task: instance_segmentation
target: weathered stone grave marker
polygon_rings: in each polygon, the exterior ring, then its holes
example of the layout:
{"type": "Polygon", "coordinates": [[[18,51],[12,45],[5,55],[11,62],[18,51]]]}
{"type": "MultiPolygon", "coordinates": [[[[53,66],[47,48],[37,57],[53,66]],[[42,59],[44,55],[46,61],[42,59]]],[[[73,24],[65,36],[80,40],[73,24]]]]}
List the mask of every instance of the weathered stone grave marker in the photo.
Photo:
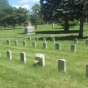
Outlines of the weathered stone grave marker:
{"type": "Polygon", "coordinates": [[[57,50],[61,50],[61,44],[60,43],[56,43],[55,46],[56,51],[57,50]]]}
{"type": "Polygon", "coordinates": [[[12,60],[12,53],[9,49],[7,52],[7,58],[10,60],[12,60]]]}
{"type": "Polygon", "coordinates": [[[66,60],[62,59],[59,59],[58,62],[58,70],[60,70],[66,72],[66,60]]]}
{"type": "Polygon", "coordinates": [[[10,40],[7,40],[7,45],[10,45],[10,40]]]}
{"type": "Polygon", "coordinates": [[[43,67],[45,66],[45,55],[41,54],[36,54],[35,57],[35,61],[34,59],[35,64],[38,64],[43,67]]]}
{"type": "Polygon", "coordinates": [[[23,44],[23,46],[26,46],[26,41],[24,39],[23,44]]]}
{"type": "Polygon", "coordinates": [[[18,40],[15,40],[15,45],[18,45],[18,40]]]}
{"type": "Polygon", "coordinates": [[[43,41],[46,42],[46,38],[44,37],[43,36],[43,41]]]}
{"type": "Polygon", "coordinates": [[[47,43],[45,41],[43,44],[43,48],[46,49],[47,49],[47,43]]]}
{"type": "Polygon", "coordinates": [[[88,45],[88,39],[86,39],[86,45],[88,45]]]}
{"type": "Polygon", "coordinates": [[[22,62],[26,63],[26,53],[25,52],[21,52],[20,54],[20,58],[22,62]]]}
{"type": "Polygon", "coordinates": [[[32,47],[36,48],[36,42],[34,40],[32,43],[32,47]]]}
{"type": "Polygon", "coordinates": [[[78,39],[76,38],[74,38],[74,44],[78,44],[78,39]]]}
{"type": "Polygon", "coordinates": [[[55,43],[55,38],[52,38],[52,42],[55,43]]]}
{"type": "Polygon", "coordinates": [[[76,45],[74,44],[71,45],[71,50],[72,52],[76,52],[76,45]]]}

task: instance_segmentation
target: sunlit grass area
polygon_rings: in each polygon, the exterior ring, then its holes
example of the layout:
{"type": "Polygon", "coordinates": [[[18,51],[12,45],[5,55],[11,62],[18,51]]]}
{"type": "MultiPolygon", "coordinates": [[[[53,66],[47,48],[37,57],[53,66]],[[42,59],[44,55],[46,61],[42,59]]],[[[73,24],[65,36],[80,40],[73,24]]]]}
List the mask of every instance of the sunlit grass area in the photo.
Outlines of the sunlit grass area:
{"type": "Polygon", "coordinates": [[[15,32],[13,29],[9,28],[0,28],[0,51],[1,55],[0,60],[0,87],[3,88],[87,88],[88,86],[88,78],[86,75],[86,65],[88,62],[88,47],[85,42],[88,36],[88,25],[85,25],[84,28],[84,38],[78,40],[78,44],[76,45],[76,49],[77,49],[75,53],[71,52],[71,44],[75,43],[74,42],[74,38],[77,38],[78,35],[79,25],[74,27],[70,28],[71,33],[64,33],[62,27],[56,24],[54,29],[52,29],[52,25],[47,25],[47,27],[44,25],[38,25],[38,27],[39,28],[35,29],[36,34],[30,35],[25,35],[24,32],[24,27],[22,26],[17,26],[15,30],[15,32]],[[45,66],[44,68],[38,65],[35,66],[34,63],[35,55],[36,53],[40,53],[45,55],[45,66]],[[60,59],[65,59],[66,61],[66,73],[65,73],[62,71],[58,71],[58,60],[60,59]],[[25,52],[26,53],[27,61],[26,63],[21,62],[20,58],[20,54],[21,52],[25,52]],[[11,50],[12,52],[12,60],[7,59],[7,55],[6,54],[7,50],[11,50]],[[43,42],[42,38],[45,37],[46,37],[47,41],[47,49],[43,49],[43,42]],[[60,43],[61,45],[61,50],[55,50],[55,43],[60,43]],[[36,41],[36,48],[32,47],[32,42],[35,41],[35,38],[38,38],[38,41],[36,41]],[[18,40],[18,45],[17,47],[14,43],[15,40],[18,40]],[[52,39],[54,36],[56,40],[54,44],[52,41],[52,39]],[[23,46],[23,40],[25,40],[27,44],[25,45],[27,46],[23,46]],[[7,40],[10,40],[11,44],[9,45],[7,45],[7,40]],[[28,37],[31,37],[31,40],[28,40],[28,37]]]}

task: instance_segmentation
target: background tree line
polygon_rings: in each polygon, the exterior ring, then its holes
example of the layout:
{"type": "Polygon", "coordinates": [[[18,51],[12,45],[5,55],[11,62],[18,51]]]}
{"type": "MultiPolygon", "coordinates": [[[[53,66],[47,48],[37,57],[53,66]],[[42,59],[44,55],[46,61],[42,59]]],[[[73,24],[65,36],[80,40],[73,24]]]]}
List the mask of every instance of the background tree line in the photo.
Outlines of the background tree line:
{"type": "Polygon", "coordinates": [[[63,27],[65,32],[69,32],[70,30],[69,31],[69,26],[73,26],[77,24],[77,20],[78,21],[80,22],[79,31],[79,37],[83,37],[83,26],[85,25],[83,25],[86,18],[88,18],[88,0],[40,0],[40,6],[39,4],[35,4],[32,8],[32,11],[30,11],[24,8],[16,8],[9,5],[8,0],[0,0],[0,26],[2,26],[7,27],[5,26],[11,25],[14,29],[15,25],[21,25],[26,21],[30,21],[34,26],[36,23],[39,24],[46,22],[51,22],[51,23],[55,22],[61,24],[63,27]]]}
{"type": "Polygon", "coordinates": [[[39,13],[40,7],[40,5],[39,4],[35,4],[32,8],[32,11],[31,12],[28,10],[24,8],[20,8],[22,7],[18,8],[10,6],[7,0],[1,0],[0,3],[0,26],[5,26],[3,27],[10,26],[14,28],[16,25],[21,25],[26,21],[32,21],[30,22],[34,25],[37,21],[37,24],[40,24],[42,20],[40,17],[39,13]]]}

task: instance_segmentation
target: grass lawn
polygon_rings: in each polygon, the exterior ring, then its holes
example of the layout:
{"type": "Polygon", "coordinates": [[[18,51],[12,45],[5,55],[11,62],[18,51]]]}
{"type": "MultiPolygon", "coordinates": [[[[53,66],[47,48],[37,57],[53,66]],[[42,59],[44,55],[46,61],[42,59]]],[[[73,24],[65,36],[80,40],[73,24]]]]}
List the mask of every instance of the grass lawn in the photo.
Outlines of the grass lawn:
{"type": "Polygon", "coordinates": [[[86,65],[88,62],[88,47],[85,42],[88,36],[88,25],[85,25],[84,28],[84,36],[86,36],[82,39],[79,39],[78,43],[76,46],[77,50],[75,53],[71,52],[71,44],[75,43],[73,42],[74,38],[77,38],[78,34],[79,26],[76,26],[72,28],[70,28],[70,33],[64,33],[62,28],[56,24],[54,29],[52,29],[51,25],[48,25],[46,28],[45,25],[38,25],[38,29],[34,30],[36,31],[36,34],[32,35],[25,35],[24,32],[24,27],[17,26],[15,30],[15,31],[10,28],[4,28],[6,29],[0,28],[0,54],[1,52],[0,59],[0,87],[3,88],[88,88],[88,77],[85,75],[86,71],[86,65]],[[38,65],[35,66],[34,63],[35,55],[36,53],[40,53],[45,55],[45,66],[44,68],[38,65]],[[66,73],[65,73],[62,71],[58,71],[58,60],[60,59],[65,59],[66,61],[66,73]],[[24,63],[20,61],[20,54],[21,52],[25,52],[27,57],[27,61],[24,65],[24,63]],[[11,50],[12,52],[12,59],[11,61],[7,59],[7,55],[6,54],[7,50],[11,50]],[[43,43],[42,38],[45,37],[46,37],[47,41],[47,45],[48,45],[47,49],[43,49],[43,43]],[[59,43],[61,44],[61,51],[55,50],[55,43],[59,43]],[[34,48],[32,47],[32,43],[35,39],[36,38],[40,39],[36,42],[36,48],[34,48]],[[23,46],[23,41],[24,39],[27,43],[27,46],[23,46]],[[7,45],[6,41],[9,40],[11,41],[11,45],[7,45]],[[14,43],[15,40],[18,40],[18,45],[17,47],[14,43]],[[56,41],[57,42],[53,43],[52,40],[53,37],[55,37],[56,41]],[[31,40],[28,40],[28,37],[31,37],[31,40]]]}

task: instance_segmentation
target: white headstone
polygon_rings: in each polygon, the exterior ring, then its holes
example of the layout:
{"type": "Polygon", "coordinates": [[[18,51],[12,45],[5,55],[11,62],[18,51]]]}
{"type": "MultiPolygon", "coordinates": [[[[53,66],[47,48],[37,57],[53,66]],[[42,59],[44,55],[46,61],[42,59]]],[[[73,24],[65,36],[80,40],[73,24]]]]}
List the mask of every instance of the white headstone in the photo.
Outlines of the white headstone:
{"type": "Polygon", "coordinates": [[[10,60],[12,60],[12,53],[9,49],[7,52],[7,58],[10,60]]]}
{"type": "Polygon", "coordinates": [[[61,44],[60,43],[56,43],[55,46],[56,51],[57,50],[61,50],[61,44]]]}
{"type": "Polygon", "coordinates": [[[72,52],[76,52],[76,45],[74,44],[71,45],[71,50],[72,52]]]}
{"type": "Polygon", "coordinates": [[[38,64],[43,67],[45,66],[45,55],[41,54],[36,54],[35,56],[35,60],[37,63],[38,64]]]}
{"type": "Polygon", "coordinates": [[[26,63],[26,53],[25,52],[21,52],[20,54],[20,58],[22,62],[26,63]]]}
{"type": "Polygon", "coordinates": [[[25,28],[25,34],[35,34],[34,29],[34,27],[30,26],[26,27],[25,28]]]}
{"type": "Polygon", "coordinates": [[[78,39],[76,38],[74,38],[74,44],[78,44],[78,39]]]}
{"type": "Polygon", "coordinates": [[[46,49],[47,49],[47,43],[45,41],[43,44],[43,48],[46,49]]]}
{"type": "Polygon", "coordinates": [[[26,41],[23,41],[23,46],[26,46],[26,41]]]}
{"type": "Polygon", "coordinates": [[[55,38],[52,38],[52,42],[55,43],[55,38]]]}
{"type": "Polygon", "coordinates": [[[36,42],[34,42],[36,41],[32,42],[32,47],[36,48],[36,42]]]}
{"type": "Polygon", "coordinates": [[[66,60],[62,59],[59,59],[58,62],[58,70],[60,70],[66,72],[66,60]]]}
{"type": "Polygon", "coordinates": [[[46,42],[46,38],[44,37],[43,36],[43,41],[46,42]]]}

